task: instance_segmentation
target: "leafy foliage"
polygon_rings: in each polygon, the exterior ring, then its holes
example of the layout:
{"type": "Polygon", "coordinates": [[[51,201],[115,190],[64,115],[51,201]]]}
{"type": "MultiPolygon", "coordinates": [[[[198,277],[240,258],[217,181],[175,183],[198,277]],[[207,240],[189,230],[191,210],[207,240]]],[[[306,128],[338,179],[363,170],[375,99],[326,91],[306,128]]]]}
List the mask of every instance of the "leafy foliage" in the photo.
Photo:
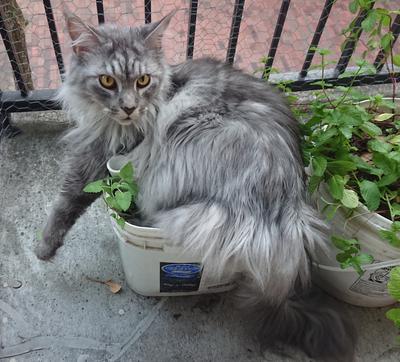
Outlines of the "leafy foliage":
{"type": "Polygon", "coordinates": [[[400,247],[400,221],[396,221],[392,223],[391,228],[390,230],[380,230],[380,236],[384,239],[388,241],[391,245],[398,247],[400,247]]]}
{"type": "Polygon", "coordinates": [[[337,261],[339,262],[342,269],[352,266],[359,274],[362,274],[363,272],[360,266],[366,264],[371,264],[373,261],[373,257],[370,255],[364,253],[360,253],[361,248],[359,242],[355,239],[345,239],[334,236],[332,236],[332,241],[337,248],[342,251],[336,256],[337,261]]]}
{"type": "Polygon", "coordinates": [[[102,193],[107,206],[114,211],[111,215],[116,221],[120,227],[124,227],[125,223],[125,219],[124,216],[134,213],[134,202],[136,199],[138,192],[138,187],[134,179],[134,172],[132,164],[130,162],[123,166],[116,176],[109,176],[103,179],[94,181],[85,186],[83,191],[89,193],[102,193]]]}
{"type": "MultiPolygon", "coordinates": [[[[310,171],[308,189],[312,194],[324,184],[331,198],[326,203],[324,210],[329,221],[340,208],[350,217],[356,211],[365,213],[359,207],[362,202],[370,212],[377,212],[394,222],[391,230],[380,230],[381,237],[395,246],[400,246],[397,224],[400,220],[400,114],[395,103],[396,87],[396,80],[393,75],[393,95],[391,101],[380,95],[369,96],[353,86],[356,77],[362,74],[376,74],[376,68],[366,60],[369,53],[376,54],[376,50],[383,50],[382,64],[390,75],[395,74],[394,65],[400,65],[400,54],[394,54],[393,45],[394,36],[391,30],[394,19],[400,12],[379,7],[378,1],[366,0],[351,0],[348,9],[356,16],[343,31],[345,39],[342,45],[343,50],[350,41],[357,41],[361,30],[365,39],[366,50],[360,59],[355,61],[357,68],[346,70],[339,78],[347,77],[351,79],[349,86],[334,86],[325,79],[326,69],[333,62],[329,57],[331,50],[317,48],[313,49],[320,59],[320,64],[312,66],[321,70],[321,80],[314,82],[321,89],[313,93],[313,99],[307,104],[299,103],[290,89],[290,82],[284,81],[278,87],[289,95],[293,112],[302,122],[303,143],[302,147],[304,163],[310,171]],[[367,15],[360,26],[355,20],[361,11],[367,15]]],[[[342,267],[352,267],[361,274],[363,264],[374,261],[372,257],[362,254],[359,242],[354,239],[344,239],[336,237],[333,242],[341,250],[337,257],[342,267]]]]}
{"type": "MultiPolygon", "coordinates": [[[[393,298],[399,302],[400,302],[400,267],[398,266],[394,268],[393,268],[390,273],[390,277],[387,287],[388,285],[388,290],[390,294],[393,298]]],[[[396,327],[400,329],[400,308],[393,308],[386,312],[386,316],[389,320],[393,321],[396,327]]]]}

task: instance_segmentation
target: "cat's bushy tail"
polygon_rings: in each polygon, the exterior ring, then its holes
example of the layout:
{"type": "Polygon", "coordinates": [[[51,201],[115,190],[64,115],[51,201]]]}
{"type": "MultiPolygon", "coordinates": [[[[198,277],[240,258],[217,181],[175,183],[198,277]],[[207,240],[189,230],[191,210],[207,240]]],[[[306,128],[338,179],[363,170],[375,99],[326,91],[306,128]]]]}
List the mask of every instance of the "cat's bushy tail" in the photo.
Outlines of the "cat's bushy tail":
{"type": "Polygon", "coordinates": [[[319,290],[314,287],[309,290],[300,292],[277,305],[270,305],[267,298],[260,296],[256,304],[248,304],[244,303],[240,306],[248,315],[252,329],[255,333],[263,350],[269,348],[281,350],[282,345],[289,345],[301,349],[309,357],[324,361],[337,362],[350,362],[354,360],[354,351],[357,338],[357,334],[350,318],[343,310],[339,310],[337,305],[319,290]]]}
{"type": "Polygon", "coordinates": [[[153,222],[165,232],[165,236],[178,243],[194,255],[202,255],[205,270],[213,276],[228,275],[240,271],[243,276],[237,291],[239,306],[252,319],[257,323],[255,330],[263,347],[270,347],[285,343],[301,348],[309,357],[344,361],[351,360],[354,352],[355,334],[350,322],[319,296],[315,296],[315,291],[311,292],[309,253],[324,244],[325,226],[309,205],[303,202],[280,209],[278,213],[249,211],[244,208],[228,210],[218,203],[212,202],[186,205],[157,213],[153,222]]]}

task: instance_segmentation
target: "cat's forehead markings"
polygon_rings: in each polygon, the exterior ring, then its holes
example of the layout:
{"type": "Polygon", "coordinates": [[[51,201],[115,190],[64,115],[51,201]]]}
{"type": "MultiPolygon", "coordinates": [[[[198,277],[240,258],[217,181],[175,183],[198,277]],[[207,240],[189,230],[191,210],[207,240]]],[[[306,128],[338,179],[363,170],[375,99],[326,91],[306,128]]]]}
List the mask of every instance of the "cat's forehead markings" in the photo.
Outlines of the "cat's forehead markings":
{"type": "Polygon", "coordinates": [[[110,63],[106,63],[105,66],[105,67],[107,74],[111,74],[110,75],[114,74],[114,71],[112,65],[110,63]]]}
{"type": "Polygon", "coordinates": [[[137,59],[136,58],[133,62],[133,67],[131,67],[133,77],[134,76],[136,75],[139,74],[140,68],[140,61],[137,59]]]}
{"type": "Polygon", "coordinates": [[[134,57],[129,57],[128,60],[128,66],[127,64],[128,70],[135,72],[135,63],[137,63],[137,59],[134,57]]]}

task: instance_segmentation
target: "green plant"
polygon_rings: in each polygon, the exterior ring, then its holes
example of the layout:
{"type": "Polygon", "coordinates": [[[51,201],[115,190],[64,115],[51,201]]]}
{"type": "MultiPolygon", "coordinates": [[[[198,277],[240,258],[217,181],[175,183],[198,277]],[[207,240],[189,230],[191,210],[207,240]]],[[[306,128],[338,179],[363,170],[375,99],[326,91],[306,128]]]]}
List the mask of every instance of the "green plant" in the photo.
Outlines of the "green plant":
{"type": "MultiPolygon", "coordinates": [[[[304,137],[303,148],[304,161],[310,170],[309,189],[312,194],[323,182],[332,200],[324,200],[326,205],[324,210],[328,218],[332,218],[340,207],[351,217],[354,210],[358,207],[361,200],[370,212],[379,212],[393,221],[399,220],[400,202],[399,182],[400,176],[400,121],[395,111],[396,107],[394,102],[385,100],[381,95],[368,96],[350,86],[346,87],[339,86],[335,87],[336,96],[326,90],[333,87],[323,79],[319,83],[323,89],[314,93],[314,99],[308,104],[295,106],[295,113],[305,119],[302,128],[304,137]],[[368,106],[361,106],[362,101],[366,102],[368,106]]],[[[347,254],[347,260],[342,253],[337,255],[342,267],[353,266],[360,272],[360,264],[371,262],[371,258],[359,253],[354,255],[347,254]]],[[[360,60],[355,75],[371,71],[365,61],[360,60]]],[[[327,51],[318,49],[322,59],[322,69],[324,69],[324,57],[327,51]]],[[[380,234],[389,241],[389,230],[380,234]]],[[[391,243],[395,239],[391,233],[391,243]]]]}
{"type": "Polygon", "coordinates": [[[114,211],[110,214],[123,229],[126,219],[133,216],[136,212],[135,207],[135,202],[138,192],[138,187],[134,179],[134,172],[132,164],[130,162],[121,168],[118,174],[114,176],[109,176],[103,179],[94,181],[86,185],[83,191],[89,193],[102,193],[105,202],[110,209],[114,211]]]}
{"type": "MultiPolygon", "coordinates": [[[[388,285],[388,290],[390,294],[393,298],[399,302],[400,302],[400,267],[396,267],[391,270],[388,285]]],[[[386,312],[386,317],[390,320],[392,320],[397,328],[400,329],[400,308],[393,308],[386,312]]],[[[398,336],[398,342],[400,342],[400,336],[398,336]]]]}
{"type": "MultiPolygon", "coordinates": [[[[312,100],[307,103],[297,102],[297,98],[290,89],[290,81],[280,82],[277,87],[289,95],[293,113],[302,121],[303,142],[302,147],[304,162],[309,171],[309,190],[312,194],[323,185],[330,197],[322,200],[325,205],[323,210],[329,221],[339,209],[343,210],[350,220],[361,201],[366,207],[368,212],[377,212],[393,221],[391,230],[380,230],[381,237],[395,246],[400,246],[399,230],[400,226],[400,115],[395,103],[396,88],[395,65],[400,65],[400,55],[394,54],[393,47],[394,36],[391,30],[394,16],[400,13],[379,7],[373,8],[371,0],[352,0],[349,6],[351,13],[366,12],[365,19],[357,29],[355,18],[343,32],[345,39],[341,48],[346,47],[349,41],[357,40],[362,29],[364,36],[360,39],[365,48],[361,58],[355,62],[355,66],[338,77],[351,79],[346,87],[331,84],[326,77],[327,67],[336,61],[329,59],[330,50],[317,48],[313,49],[320,58],[320,64],[312,66],[321,71],[321,80],[311,83],[321,88],[314,92],[312,100]],[[379,48],[382,52],[381,64],[385,65],[392,81],[392,98],[389,102],[381,95],[369,96],[353,86],[358,76],[377,73],[375,67],[367,62],[369,54],[379,48]]],[[[355,239],[346,239],[334,236],[331,241],[340,251],[337,255],[337,260],[342,268],[352,267],[362,275],[362,265],[372,263],[373,256],[362,253],[361,243],[355,239]]],[[[266,79],[276,69],[269,69],[262,74],[266,79]]]]}

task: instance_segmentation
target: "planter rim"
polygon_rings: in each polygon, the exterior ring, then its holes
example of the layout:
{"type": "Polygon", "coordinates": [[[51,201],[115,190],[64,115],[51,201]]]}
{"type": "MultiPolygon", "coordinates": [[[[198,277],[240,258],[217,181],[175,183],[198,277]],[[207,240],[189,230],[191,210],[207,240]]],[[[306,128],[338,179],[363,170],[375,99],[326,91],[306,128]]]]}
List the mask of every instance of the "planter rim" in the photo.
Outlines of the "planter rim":
{"type": "Polygon", "coordinates": [[[161,231],[161,229],[159,228],[148,226],[141,226],[133,224],[127,221],[125,221],[126,224],[133,228],[138,230],[139,231],[144,231],[142,232],[149,231],[161,231]]]}
{"type": "MultiPolygon", "coordinates": [[[[381,268],[385,268],[393,266],[397,266],[400,265],[400,259],[392,259],[394,260],[389,260],[381,262],[363,265],[363,270],[367,271],[381,268]]],[[[325,264],[313,261],[312,264],[314,267],[329,271],[345,273],[356,273],[355,269],[349,268],[343,269],[338,266],[338,267],[326,265],[325,264]]]]}

